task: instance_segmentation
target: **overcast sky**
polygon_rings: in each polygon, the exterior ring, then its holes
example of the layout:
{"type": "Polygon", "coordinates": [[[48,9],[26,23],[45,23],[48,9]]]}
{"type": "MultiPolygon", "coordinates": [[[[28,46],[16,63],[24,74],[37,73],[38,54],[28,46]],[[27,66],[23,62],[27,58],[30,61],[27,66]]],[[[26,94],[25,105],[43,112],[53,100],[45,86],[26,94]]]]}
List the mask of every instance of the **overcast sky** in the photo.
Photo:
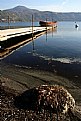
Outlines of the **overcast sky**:
{"type": "Polygon", "coordinates": [[[0,8],[1,10],[6,9],[12,8],[18,6],[18,5],[27,7],[32,9],[36,9],[42,11],[46,11],[61,12],[81,12],[81,0],[0,0],[0,8]]]}

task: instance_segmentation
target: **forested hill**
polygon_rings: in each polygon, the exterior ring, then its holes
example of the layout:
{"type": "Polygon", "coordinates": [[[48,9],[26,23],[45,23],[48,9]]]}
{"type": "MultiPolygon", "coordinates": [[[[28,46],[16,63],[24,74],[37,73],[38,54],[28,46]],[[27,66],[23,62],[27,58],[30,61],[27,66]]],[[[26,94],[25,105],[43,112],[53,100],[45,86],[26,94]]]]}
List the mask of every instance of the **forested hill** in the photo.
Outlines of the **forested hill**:
{"type": "Polygon", "coordinates": [[[34,9],[30,9],[26,7],[22,6],[19,6],[15,7],[11,9],[3,10],[4,11],[0,10],[0,21],[6,21],[7,22],[9,18],[10,20],[11,21],[31,21],[31,17],[33,13],[34,19],[34,21],[45,20],[46,20],[47,17],[47,20],[51,20],[50,21],[54,20],[57,21],[55,20],[60,21],[81,21],[81,12],[78,13],[76,12],[77,13],[73,12],[66,13],[58,12],[45,11],[41,11],[34,9]]]}

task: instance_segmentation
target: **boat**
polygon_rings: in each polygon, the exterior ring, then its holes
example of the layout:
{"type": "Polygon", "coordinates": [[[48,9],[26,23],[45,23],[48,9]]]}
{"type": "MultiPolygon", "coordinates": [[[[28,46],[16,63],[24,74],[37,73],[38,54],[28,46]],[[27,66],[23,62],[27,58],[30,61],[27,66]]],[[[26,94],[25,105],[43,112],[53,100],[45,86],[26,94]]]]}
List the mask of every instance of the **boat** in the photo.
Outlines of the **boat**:
{"type": "Polygon", "coordinates": [[[78,28],[80,26],[77,24],[76,23],[75,28],[78,28]]]}
{"type": "Polygon", "coordinates": [[[78,28],[79,26],[75,21],[75,28],[78,28]]]}
{"type": "Polygon", "coordinates": [[[51,22],[53,21],[39,21],[39,25],[42,26],[52,26],[57,27],[57,21],[51,22]]]}

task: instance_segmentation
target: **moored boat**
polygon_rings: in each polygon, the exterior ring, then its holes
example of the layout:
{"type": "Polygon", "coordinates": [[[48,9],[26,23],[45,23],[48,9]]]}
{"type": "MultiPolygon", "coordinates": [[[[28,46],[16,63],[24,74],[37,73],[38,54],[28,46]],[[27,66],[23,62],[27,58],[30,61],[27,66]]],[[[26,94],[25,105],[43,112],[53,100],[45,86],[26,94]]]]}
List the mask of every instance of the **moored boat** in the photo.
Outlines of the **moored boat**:
{"type": "Polygon", "coordinates": [[[57,21],[51,22],[53,21],[39,21],[40,26],[52,26],[57,27],[57,21]]]}

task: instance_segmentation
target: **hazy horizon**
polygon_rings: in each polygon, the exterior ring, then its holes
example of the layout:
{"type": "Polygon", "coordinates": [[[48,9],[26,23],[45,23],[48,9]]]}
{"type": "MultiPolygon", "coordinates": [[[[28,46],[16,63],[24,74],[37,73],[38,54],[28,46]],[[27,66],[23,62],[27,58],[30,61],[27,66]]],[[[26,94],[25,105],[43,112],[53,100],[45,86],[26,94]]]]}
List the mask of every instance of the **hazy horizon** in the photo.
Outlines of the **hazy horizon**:
{"type": "Polygon", "coordinates": [[[81,3],[81,0],[51,0],[49,1],[45,0],[41,0],[41,2],[40,2],[37,0],[30,0],[32,1],[28,0],[15,0],[17,1],[13,0],[6,0],[8,1],[4,0],[0,0],[0,10],[3,10],[13,8],[17,6],[24,6],[31,9],[36,9],[40,11],[45,11],[60,12],[81,12],[81,5],[80,7],[81,3]]]}

